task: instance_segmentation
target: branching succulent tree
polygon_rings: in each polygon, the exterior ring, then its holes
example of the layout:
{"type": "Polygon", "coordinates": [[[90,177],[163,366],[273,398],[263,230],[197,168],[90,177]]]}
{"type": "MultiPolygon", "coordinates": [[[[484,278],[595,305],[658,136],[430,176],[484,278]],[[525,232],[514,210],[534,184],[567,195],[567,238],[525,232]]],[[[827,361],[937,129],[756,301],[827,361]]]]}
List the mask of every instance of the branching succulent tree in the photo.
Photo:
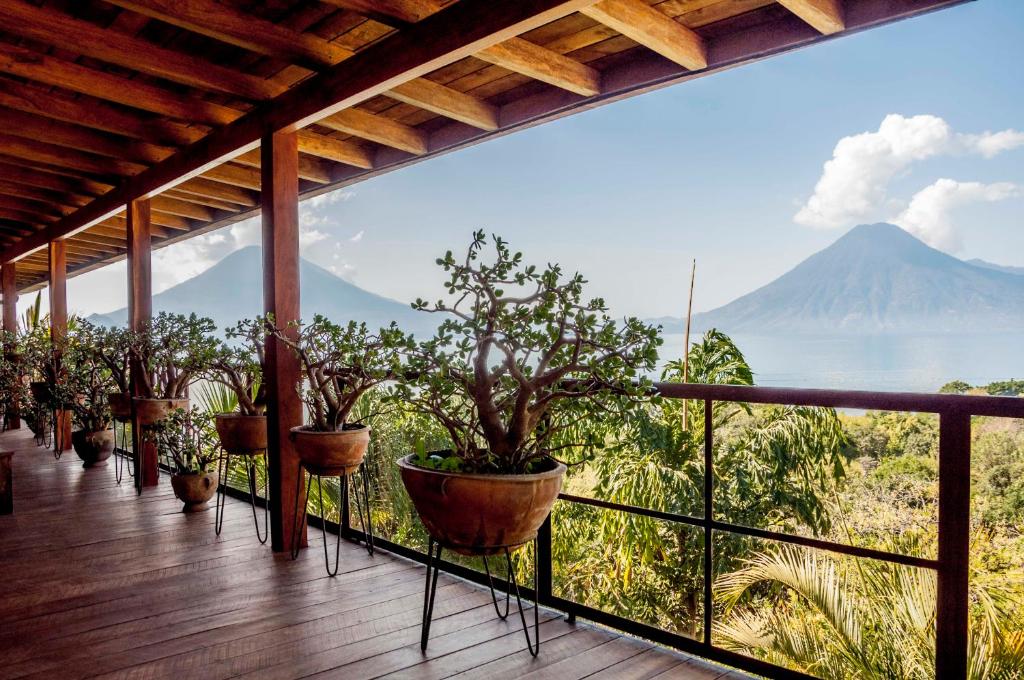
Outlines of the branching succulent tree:
{"type": "Polygon", "coordinates": [[[219,454],[219,445],[211,414],[205,413],[195,408],[188,410],[178,408],[171,412],[168,417],[153,427],[152,434],[160,450],[173,464],[176,474],[200,474],[209,472],[219,454]]]}
{"type": "Polygon", "coordinates": [[[179,399],[187,397],[189,384],[209,367],[217,353],[218,341],[213,335],[216,328],[214,322],[208,318],[200,318],[194,313],[189,316],[161,312],[147,327],[130,335],[130,351],[132,360],[139,362],[144,369],[139,378],[139,395],[146,398],[179,399]]]}
{"type": "Polygon", "coordinates": [[[130,391],[130,381],[129,365],[132,335],[127,329],[118,327],[106,327],[98,326],[82,321],[83,333],[90,335],[96,358],[107,368],[113,384],[111,389],[126,393],[130,391]]]}
{"type": "Polygon", "coordinates": [[[221,343],[212,361],[209,375],[210,379],[227,387],[237,397],[238,411],[241,415],[252,416],[261,415],[265,412],[267,399],[265,384],[263,378],[265,363],[265,342],[266,326],[261,319],[241,320],[235,326],[226,330],[227,339],[235,343],[221,343]]]}
{"type": "Polygon", "coordinates": [[[293,338],[268,319],[268,330],[296,354],[303,370],[303,383],[296,387],[301,390],[310,417],[312,430],[322,432],[332,432],[342,430],[353,424],[351,417],[360,397],[372,389],[399,376],[403,371],[403,355],[412,345],[412,337],[406,335],[393,323],[375,333],[370,332],[365,323],[350,322],[344,326],[338,325],[321,315],[316,315],[310,325],[292,323],[289,327],[297,332],[297,338],[293,338]]]}
{"type": "Polygon", "coordinates": [[[438,419],[451,436],[456,462],[442,465],[470,472],[525,473],[562,450],[594,442],[567,441],[565,435],[575,420],[632,405],[651,386],[645,375],[656,367],[659,330],[631,317],[620,323],[610,317],[603,299],[583,299],[584,278],[578,274],[566,277],[558,264],[541,269],[524,264],[521,253],[513,253],[502,239],[493,237],[494,257],[488,262],[481,261],[486,242],[483,232],[476,232],[464,260],[458,261],[450,251],[437,263],[450,275],[446,284],[449,299],[430,304],[419,299],[413,307],[445,316],[435,336],[417,345],[410,354],[409,378],[400,386],[399,397],[417,409],[438,419]]]}
{"type": "Polygon", "coordinates": [[[75,397],[70,401],[74,420],[81,430],[94,432],[108,429],[113,421],[107,400],[107,394],[118,386],[104,358],[104,340],[106,330],[82,320],[68,337],[63,349],[62,362],[69,390],[75,397]]]}

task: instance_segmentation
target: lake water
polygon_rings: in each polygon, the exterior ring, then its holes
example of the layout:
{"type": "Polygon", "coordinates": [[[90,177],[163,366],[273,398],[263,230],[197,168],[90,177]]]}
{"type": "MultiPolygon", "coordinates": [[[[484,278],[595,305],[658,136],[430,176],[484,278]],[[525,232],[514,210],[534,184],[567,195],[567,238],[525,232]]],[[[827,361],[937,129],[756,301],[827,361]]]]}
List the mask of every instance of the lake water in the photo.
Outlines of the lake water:
{"type": "MultiPolygon", "coordinates": [[[[738,334],[732,337],[754,371],[756,384],[780,387],[800,387],[865,390],[934,392],[945,383],[955,379],[964,380],[974,385],[983,385],[993,381],[1024,378],[1024,338],[1021,334],[963,335],[787,336],[763,336],[738,334]]],[[[682,334],[665,334],[662,357],[680,357],[684,341],[682,334]]],[[[696,334],[691,337],[691,342],[700,338],[696,334]]]]}

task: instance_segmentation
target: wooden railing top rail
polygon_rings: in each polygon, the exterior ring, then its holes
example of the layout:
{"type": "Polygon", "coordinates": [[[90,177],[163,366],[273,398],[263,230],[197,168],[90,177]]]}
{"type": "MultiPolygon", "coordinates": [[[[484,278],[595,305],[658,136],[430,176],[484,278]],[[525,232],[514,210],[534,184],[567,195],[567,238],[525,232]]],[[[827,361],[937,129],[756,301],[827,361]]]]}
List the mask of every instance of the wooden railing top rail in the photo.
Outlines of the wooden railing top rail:
{"type": "Polygon", "coordinates": [[[880,410],[910,412],[945,413],[966,413],[971,415],[1016,418],[1024,418],[1024,398],[1019,397],[871,391],[773,387],[660,382],[654,387],[661,396],[680,399],[710,399],[716,401],[880,410]]]}

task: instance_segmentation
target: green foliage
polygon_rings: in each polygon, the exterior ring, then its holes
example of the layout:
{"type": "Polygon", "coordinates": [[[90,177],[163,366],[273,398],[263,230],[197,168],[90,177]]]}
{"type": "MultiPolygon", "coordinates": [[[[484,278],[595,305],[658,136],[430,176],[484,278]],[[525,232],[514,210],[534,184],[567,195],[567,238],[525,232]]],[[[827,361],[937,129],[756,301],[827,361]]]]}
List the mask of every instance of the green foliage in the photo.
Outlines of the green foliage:
{"type": "Polygon", "coordinates": [[[404,334],[395,323],[374,333],[369,332],[366,324],[352,321],[343,326],[334,323],[322,315],[316,315],[311,324],[291,323],[285,328],[278,328],[270,318],[267,322],[269,330],[296,354],[303,370],[303,381],[297,385],[297,389],[305,389],[303,395],[313,430],[326,432],[339,430],[354,422],[351,417],[357,404],[364,394],[375,387],[400,376],[403,372],[403,353],[412,346],[412,337],[404,334]]]}
{"type": "Polygon", "coordinates": [[[186,397],[188,388],[192,381],[208,369],[217,353],[218,343],[213,334],[216,329],[212,319],[199,317],[194,313],[188,316],[161,312],[142,329],[130,334],[130,355],[144,367],[139,377],[139,396],[150,398],[178,399],[186,397]]]}
{"type": "Polygon", "coordinates": [[[219,456],[219,445],[212,414],[193,408],[191,410],[177,409],[170,413],[166,418],[150,428],[150,434],[156,442],[161,455],[172,462],[176,473],[183,474],[208,472],[219,456]]]}
{"type": "Polygon", "coordinates": [[[203,411],[210,414],[234,413],[239,406],[237,393],[222,383],[210,382],[203,382],[198,391],[198,402],[203,411]]]}
{"type": "Polygon", "coordinates": [[[226,336],[230,342],[223,342],[219,344],[210,365],[209,378],[234,394],[233,406],[228,412],[238,411],[243,415],[260,415],[265,411],[267,400],[266,389],[263,377],[265,366],[265,340],[267,327],[264,319],[250,319],[240,321],[233,327],[226,329],[226,336]]]}
{"type": "Polygon", "coordinates": [[[108,429],[113,422],[106,395],[119,387],[106,359],[108,332],[82,319],[69,334],[63,345],[61,361],[66,390],[71,397],[70,401],[74,422],[80,429],[91,432],[108,429]]]}
{"type": "Polygon", "coordinates": [[[986,427],[983,423],[977,427],[972,444],[972,481],[976,502],[977,511],[981,519],[988,524],[1012,527],[1019,533],[1024,526],[1024,427],[1018,422],[1003,422],[986,427]]]}
{"type": "Polygon", "coordinates": [[[988,394],[998,396],[1020,396],[1024,395],[1024,380],[1009,380],[1005,381],[999,381],[993,382],[986,386],[985,390],[988,394]]]}
{"type": "Polygon", "coordinates": [[[479,472],[523,473],[540,459],[582,451],[597,441],[567,441],[561,436],[579,420],[629,409],[650,385],[645,376],[657,362],[658,330],[630,317],[619,324],[609,316],[603,299],[583,300],[584,279],[579,273],[566,278],[558,264],[541,268],[524,264],[522,254],[512,252],[501,238],[493,237],[493,256],[484,260],[485,234],[476,232],[463,260],[457,260],[450,251],[437,262],[449,276],[445,285],[450,301],[416,301],[414,308],[444,316],[435,336],[411,348],[407,378],[399,387],[399,397],[420,412],[435,417],[448,432],[454,455],[462,459],[463,468],[479,472]]]}
{"type": "Polygon", "coordinates": [[[939,393],[944,394],[965,394],[974,388],[968,383],[961,380],[955,380],[945,384],[939,389],[939,393]]]}

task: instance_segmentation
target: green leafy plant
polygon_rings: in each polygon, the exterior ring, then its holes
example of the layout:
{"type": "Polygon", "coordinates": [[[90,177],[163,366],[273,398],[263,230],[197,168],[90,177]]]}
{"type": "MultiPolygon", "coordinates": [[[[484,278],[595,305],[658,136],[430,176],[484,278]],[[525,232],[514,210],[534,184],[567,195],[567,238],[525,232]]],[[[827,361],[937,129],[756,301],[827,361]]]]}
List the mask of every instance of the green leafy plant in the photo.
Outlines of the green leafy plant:
{"type": "Polygon", "coordinates": [[[138,377],[138,396],[146,398],[179,399],[187,397],[188,388],[192,381],[209,368],[217,353],[218,341],[213,335],[216,326],[210,318],[201,318],[194,314],[187,316],[162,312],[141,330],[131,333],[129,339],[131,358],[144,368],[138,377]]]}
{"type": "Polygon", "coordinates": [[[268,318],[268,330],[295,353],[302,367],[303,379],[297,386],[305,402],[313,430],[323,432],[343,430],[354,423],[351,417],[360,398],[370,390],[399,376],[402,371],[403,351],[411,346],[412,339],[401,331],[395,323],[374,333],[370,332],[365,323],[350,322],[342,327],[321,315],[316,315],[310,324],[292,323],[280,329],[268,318]]]}
{"type": "Polygon", "coordinates": [[[263,374],[265,363],[265,350],[266,324],[260,319],[239,321],[234,327],[227,329],[226,336],[230,342],[221,343],[213,357],[208,375],[210,379],[230,390],[235,396],[236,406],[230,412],[237,409],[240,414],[249,416],[262,415],[266,408],[267,397],[263,374]]]}
{"type": "Polygon", "coordinates": [[[74,422],[82,430],[92,432],[108,429],[113,422],[106,395],[118,386],[103,353],[107,350],[104,344],[106,331],[82,319],[68,335],[63,347],[61,361],[68,392],[74,395],[70,402],[74,422]]]}
{"type": "Polygon", "coordinates": [[[650,384],[644,375],[655,368],[660,340],[657,329],[631,317],[619,324],[610,317],[603,299],[583,300],[584,279],[579,273],[566,277],[557,264],[541,268],[523,263],[522,253],[513,253],[502,239],[493,237],[493,258],[481,261],[486,241],[482,232],[476,232],[463,260],[458,261],[450,251],[436,262],[450,275],[445,285],[450,300],[431,303],[418,299],[413,308],[444,316],[435,336],[411,348],[408,377],[399,388],[399,399],[437,419],[448,432],[459,468],[475,472],[526,473],[561,452],[588,442],[560,442],[557,437],[581,417],[630,405],[647,392],[650,384]]]}
{"type": "Polygon", "coordinates": [[[110,388],[123,393],[129,392],[130,386],[130,373],[129,369],[130,361],[132,336],[131,332],[125,328],[117,327],[104,327],[91,324],[85,321],[80,321],[84,328],[88,323],[90,339],[95,356],[106,368],[110,375],[112,384],[110,388]]]}
{"type": "Polygon", "coordinates": [[[219,442],[213,422],[213,416],[196,408],[190,410],[180,409],[174,410],[163,420],[154,426],[150,434],[157,445],[162,455],[171,461],[177,474],[199,474],[209,472],[219,456],[219,442]]]}

